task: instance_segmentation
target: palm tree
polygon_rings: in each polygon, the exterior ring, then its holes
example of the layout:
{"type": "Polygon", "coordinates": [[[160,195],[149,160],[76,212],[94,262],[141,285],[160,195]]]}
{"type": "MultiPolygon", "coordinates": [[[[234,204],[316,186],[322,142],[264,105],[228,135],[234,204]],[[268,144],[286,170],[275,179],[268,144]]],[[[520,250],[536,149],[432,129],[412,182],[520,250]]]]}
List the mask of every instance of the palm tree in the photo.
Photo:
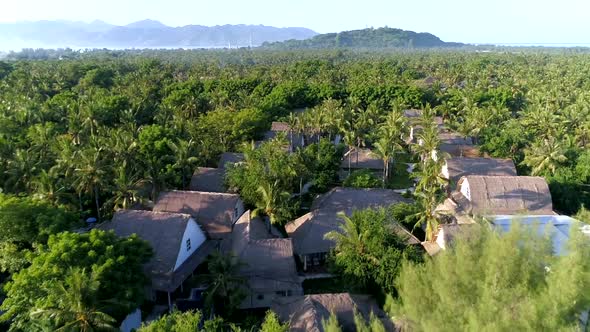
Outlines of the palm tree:
{"type": "Polygon", "coordinates": [[[383,174],[383,187],[385,187],[387,179],[389,179],[390,175],[390,163],[395,153],[397,148],[401,149],[401,145],[398,142],[387,139],[384,137],[374,144],[375,149],[371,152],[374,154],[381,159],[382,159],[384,167],[383,174]]]}
{"type": "Polygon", "coordinates": [[[5,186],[15,192],[20,192],[25,191],[30,193],[31,189],[31,181],[35,176],[39,162],[37,156],[29,150],[17,149],[14,154],[13,158],[9,159],[6,166],[6,173],[7,177],[5,186]]]}
{"type": "Polygon", "coordinates": [[[55,176],[55,172],[51,171],[42,170],[32,181],[32,185],[35,192],[35,196],[39,197],[52,203],[56,205],[63,203],[72,203],[72,195],[66,191],[66,189],[63,185],[63,180],[55,176]]]}
{"type": "Polygon", "coordinates": [[[435,126],[432,125],[424,128],[421,133],[418,134],[418,139],[419,143],[412,146],[413,150],[420,156],[423,163],[425,163],[430,159],[434,159],[433,157],[438,154],[440,143],[440,139],[438,134],[438,130],[435,126]]]}
{"type": "Polygon", "coordinates": [[[193,156],[197,153],[194,152],[195,144],[192,139],[187,141],[180,139],[175,143],[169,143],[169,146],[172,151],[174,155],[174,162],[173,167],[181,171],[182,185],[183,189],[187,189],[187,173],[188,176],[192,175],[195,165],[198,161],[197,157],[193,156]]]}
{"type": "Polygon", "coordinates": [[[351,164],[352,154],[354,150],[356,141],[356,135],[355,131],[351,130],[344,130],[344,134],[343,139],[344,143],[347,145],[348,149],[348,173],[350,176],[351,170],[351,164]]]}
{"type": "Polygon", "coordinates": [[[437,216],[435,212],[437,206],[439,202],[439,196],[436,195],[434,191],[421,192],[423,193],[418,194],[418,199],[417,201],[421,208],[420,212],[416,213],[413,217],[418,222],[414,225],[414,229],[425,225],[426,241],[433,242],[439,225],[439,221],[437,216]]]}
{"type": "Polygon", "coordinates": [[[102,147],[91,147],[79,152],[78,155],[78,167],[75,168],[74,173],[74,187],[79,194],[86,193],[91,195],[94,197],[97,216],[99,222],[101,221],[100,206],[100,189],[105,185],[109,167],[106,163],[104,156],[105,153],[102,147]]]}
{"type": "Polygon", "coordinates": [[[240,262],[232,255],[226,255],[216,252],[207,260],[208,273],[201,276],[201,278],[208,286],[205,295],[205,302],[209,308],[215,308],[216,311],[225,313],[229,315],[236,309],[243,299],[245,294],[244,287],[246,280],[238,274],[244,264],[240,262]]]}
{"type": "Polygon", "coordinates": [[[31,312],[31,318],[35,320],[43,320],[48,321],[55,327],[55,331],[78,331],[82,332],[101,331],[116,331],[113,325],[116,321],[115,319],[101,311],[98,307],[97,295],[100,283],[94,274],[88,274],[82,269],[71,269],[64,282],[59,281],[52,283],[48,291],[49,297],[56,302],[50,305],[37,308],[31,312]]]}
{"type": "Polygon", "coordinates": [[[530,147],[524,150],[525,156],[522,164],[523,164],[531,168],[531,175],[541,175],[554,174],[559,165],[567,161],[567,157],[565,155],[565,150],[559,141],[552,137],[550,137],[533,143],[530,147]]]}
{"type": "Polygon", "coordinates": [[[295,132],[297,127],[298,127],[299,118],[295,113],[291,112],[287,118],[287,123],[289,127],[289,134],[290,148],[290,152],[292,152],[294,143],[293,140],[294,132],[295,132]]]}
{"type": "Polygon", "coordinates": [[[286,191],[282,191],[279,187],[279,180],[275,180],[274,182],[265,182],[259,186],[257,190],[260,195],[260,199],[257,203],[257,209],[263,212],[270,218],[270,222],[274,224],[278,222],[278,217],[283,207],[285,202],[289,199],[290,193],[286,191]]]}
{"type": "Polygon", "coordinates": [[[111,192],[112,196],[109,202],[116,209],[127,209],[136,203],[142,203],[144,199],[140,194],[140,190],[146,182],[140,179],[137,174],[129,174],[128,167],[124,165],[117,167],[116,176],[111,187],[111,192]]]}
{"type": "Polygon", "coordinates": [[[330,231],[324,235],[324,239],[330,240],[336,243],[336,248],[338,248],[336,255],[341,252],[351,253],[352,252],[365,256],[376,264],[379,262],[377,258],[367,253],[365,246],[367,242],[368,231],[364,231],[361,229],[359,224],[354,221],[354,217],[348,217],[345,213],[341,212],[337,216],[344,221],[339,227],[339,231],[330,231]]]}

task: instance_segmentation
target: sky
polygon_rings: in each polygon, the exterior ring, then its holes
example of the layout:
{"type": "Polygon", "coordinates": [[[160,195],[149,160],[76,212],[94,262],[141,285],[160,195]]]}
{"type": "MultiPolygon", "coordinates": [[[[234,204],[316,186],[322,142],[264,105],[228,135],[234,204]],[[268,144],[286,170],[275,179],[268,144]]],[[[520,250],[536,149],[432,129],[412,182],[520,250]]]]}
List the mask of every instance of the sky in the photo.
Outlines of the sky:
{"type": "Polygon", "coordinates": [[[240,24],[261,24],[279,27],[306,27],[321,33],[385,26],[435,34],[443,40],[469,43],[526,44],[568,43],[590,45],[590,1],[586,0],[414,0],[234,0],[1,0],[0,22],[7,22],[63,19],[88,22],[98,19],[114,24],[123,25],[143,19],[154,19],[171,26],[179,26],[191,24],[207,25],[240,24]]]}

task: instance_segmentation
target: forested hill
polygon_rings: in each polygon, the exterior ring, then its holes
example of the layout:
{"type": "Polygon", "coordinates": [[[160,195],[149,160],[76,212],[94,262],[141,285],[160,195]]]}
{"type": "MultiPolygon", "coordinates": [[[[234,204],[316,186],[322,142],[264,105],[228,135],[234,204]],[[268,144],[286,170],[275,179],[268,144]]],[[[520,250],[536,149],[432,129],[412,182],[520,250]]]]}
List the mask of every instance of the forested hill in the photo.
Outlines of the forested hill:
{"type": "Polygon", "coordinates": [[[157,21],[149,20],[144,20],[123,26],[112,25],[101,21],[96,21],[89,23],[65,21],[49,21],[6,23],[0,23],[0,50],[19,50],[23,48],[172,48],[185,48],[236,47],[258,46],[265,42],[274,42],[295,39],[302,39],[309,38],[318,34],[309,29],[296,27],[281,28],[259,25],[226,25],[212,26],[190,25],[178,27],[167,26],[157,21]]]}
{"type": "Polygon", "coordinates": [[[305,40],[289,40],[282,42],[264,43],[261,47],[277,49],[298,49],[343,48],[372,48],[376,49],[389,48],[426,48],[449,47],[458,47],[465,44],[459,43],[444,42],[436,36],[429,33],[420,33],[399,29],[385,27],[376,29],[371,28],[359,30],[346,31],[338,33],[321,34],[305,40]]]}

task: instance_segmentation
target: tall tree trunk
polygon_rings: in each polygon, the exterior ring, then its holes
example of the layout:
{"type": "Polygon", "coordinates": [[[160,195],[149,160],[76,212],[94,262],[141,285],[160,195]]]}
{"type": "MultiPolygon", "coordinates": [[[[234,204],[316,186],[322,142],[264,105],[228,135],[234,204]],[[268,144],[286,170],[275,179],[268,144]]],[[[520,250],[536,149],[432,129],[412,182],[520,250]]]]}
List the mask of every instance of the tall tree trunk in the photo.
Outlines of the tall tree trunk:
{"type": "Polygon", "coordinates": [[[99,200],[99,196],[98,187],[96,186],[95,187],[94,185],[95,206],[96,204],[97,219],[99,223],[101,222],[100,207],[99,200]]]}
{"type": "Polygon", "coordinates": [[[384,161],[384,167],[382,173],[382,187],[385,188],[386,181],[387,167],[387,162],[384,158],[383,163],[384,161]]]}
{"type": "Polygon", "coordinates": [[[78,192],[79,205],[80,213],[82,213],[83,209],[82,197],[81,192],[78,192]]]}
{"type": "Polygon", "coordinates": [[[350,146],[349,148],[348,165],[348,175],[352,174],[351,173],[351,163],[352,153],[351,155],[352,151],[350,146]]]}

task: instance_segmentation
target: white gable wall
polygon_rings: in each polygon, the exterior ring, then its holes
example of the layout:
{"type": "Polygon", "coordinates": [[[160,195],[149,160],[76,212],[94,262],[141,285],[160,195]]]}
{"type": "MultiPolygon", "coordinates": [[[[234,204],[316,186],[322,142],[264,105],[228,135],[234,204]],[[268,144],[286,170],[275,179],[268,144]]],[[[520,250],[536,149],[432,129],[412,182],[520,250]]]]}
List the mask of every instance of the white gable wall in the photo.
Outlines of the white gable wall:
{"type": "Polygon", "coordinates": [[[460,190],[461,194],[465,197],[470,201],[471,201],[470,189],[468,180],[467,179],[463,179],[462,183],[461,181],[460,190]]]}
{"type": "Polygon", "coordinates": [[[444,249],[446,249],[445,236],[443,227],[441,227],[438,232],[436,240],[437,245],[441,248],[444,249]]]}
{"type": "Polygon", "coordinates": [[[206,236],[198,225],[194,220],[195,219],[190,218],[188,222],[185,230],[183,236],[180,246],[174,270],[178,269],[206,240],[206,236]],[[190,249],[187,249],[187,243],[190,239],[190,249]]]}
{"type": "Polygon", "coordinates": [[[443,178],[447,179],[451,179],[450,178],[448,167],[448,163],[446,161],[442,167],[441,173],[443,177],[443,178]]]}

